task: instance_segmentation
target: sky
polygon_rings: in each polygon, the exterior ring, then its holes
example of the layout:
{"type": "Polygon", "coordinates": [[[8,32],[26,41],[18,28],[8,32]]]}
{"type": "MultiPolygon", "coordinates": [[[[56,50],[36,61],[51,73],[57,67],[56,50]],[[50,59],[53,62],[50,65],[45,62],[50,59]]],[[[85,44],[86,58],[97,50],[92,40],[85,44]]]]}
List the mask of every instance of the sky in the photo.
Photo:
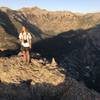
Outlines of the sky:
{"type": "Polygon", "coordinates": [[[8,7],[15,10],[15,9],[19,9],[25,7],[34,7],[36,6],[40,8],[45,9],[52,11],[64,11],[62,10],[66,11],[79,12],[83,13],[92,12],[100,12],[100,0],[0,0],[0,7],[8,7]]]}

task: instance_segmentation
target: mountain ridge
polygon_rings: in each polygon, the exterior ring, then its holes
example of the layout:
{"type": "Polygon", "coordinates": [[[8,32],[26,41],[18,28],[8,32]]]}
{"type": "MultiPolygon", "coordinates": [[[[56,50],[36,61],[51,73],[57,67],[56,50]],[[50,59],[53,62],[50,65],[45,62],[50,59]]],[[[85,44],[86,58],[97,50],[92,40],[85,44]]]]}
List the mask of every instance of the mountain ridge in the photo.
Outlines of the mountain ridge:
{"type": "MultiPolygon", "coordinates": [[[[29,22],[35,25],[41,29],[44,33],[49,34],[54,34],[52,33],[58,34],[62,32],[71,30],[72,29],[76,30],[77,29],[87,29],[95,26],[95,25],[100,23],[100,12],[98,13],[91,13],[81,14],[81,13],[79,14],[67,11],[50,11],[38,8],[39,7],[26,8],[22,8],[18,10],[12,10],[8,8],[4,7],[1,7],[0,10],[6,13],[8,13],[8,15],[12,20],[16,19],[18,20],[18,16],[23,17],[23,16],[26,17],[29,22]]],[[[18,21],[16,22],[18,23],[18,21]]]]}
{"type": "MultiPolygon", "coordinates": [[[[67,75],[71,77],[68,82],[70,82],[67,84],[71,84],[73,85],[68,85],[67,91],[63,91],[63,89],[61,89],[60,93],[65,92],[63,96],[62,100],[66,100],[65,98],[68,94],[70,97],[79,95],[80,93],[75,91],[79,91],[81,87],[81,92],[86,96],[85,100],[87,99],[87,91],[86,93],[87,89],[89,94],[90,100],[91,100],[91,93],[92,89],[94,89],[99,92],[100,92],[100,77],[99,79],[100,73],[100,62],[100,55],[100,33],[100,13],[77,14],[78,13],[68,12],[55,11],[40,10],[42,9],[36,7],[34,8],[24,8],[20,10],[12,10],[8,8],[2,7],[0,11],[0,64],[1,72],[2,74],[0,78],[1,78],[1,82],[4,81],[8,82],[21,81],[26,80],[24,85],[26,86],[27,80],[29,86],[30,82],[28,75],[32,76],[36,72],[31,69],[35,69],[34,68],[41,63],[41,60],[39,64],[38,61],[40,60],[34,59],[32,57],[32,65],[26,66],[28,65],[22,66],[25,64],[20,61],[20,58],[14,57],[11,56],[17,55],[20,51],[20,44],[18,40],[18,36],[22,27],[24,25],[33,36],[33,45],[31,57],[35,53],[39,53],[41,56],[45,58],[50,62],[53,57],[54,57],[58,64],[57,69],[54,70],[46,69],[51,67],[51,65],[47,66],[43,65],[42,66],[39,70],[44,72],[39,73],[35,74],[38,76],[40,74],[45,77],[39,78],[39,80],[35,77],[32,81],[36,80],[34,81],[37,83],[36,79],[40,82],[39,86],[44,85],[45,89],[47,85],[46,82],[50,82],[49,78],[53,75],[54,75],[53,80],[51,83],[55,83],[56,84],[55,78],[59,79],[57,82],[61,79],[66,82],[67,75]],[[65,74],[64,73],[65,81],[63,77],[59,77],[63,71],[65,74]],[[80,85],[80,81],[88,87],[81,85],[80,85]],[[60,66],[65,69],[64,70],[60,69],[59,66],[60,66]],[[11,76],[9,75],[10,71],[12,72],[11,76]],[[34,61],[36,64],[36,66],[33,65],[34,61]],[[15,72],[14,74],[13,72],[13,67],[15,72]],[[46,75],[45,71],[49,73],[46,75]],[[59,72],[55,73],[55,71],[56,70],[59,72]],[[85,92],[83,92],[84,88],[85,87],[85,92]],[[16,65],[16,61],[18,65],[17,67],[16,65]],[[19,74],[23,76],[18,76],[19,74]],[[90,89],[86,88],[89,87],[90,89]],[[15,75],[15,77],[12,76],[15,75]],[[28,70],[29,72],[26,71],[28,70]],[[5,81],[4,79],[5,76],[5,81]],[[11,79],[10,81],[8,80],[11,79]]],[[[17,96],[15,91],[14,96],[12,96],[12,92],[7,92],[6,88],[5,91],[7,98],[13,98],[17,96]]],[[[41,96],[42,100],[50,100],[50,98],[48,98],[48,91],[47,93],[43,95],[39,92],[41,94],[36,94],[41,96]],[[48,99],[45,98],[47,97],[48,99]]],[[[7,86],[7,90],[10,86],[12,90],[12,87],[16,88],[16,84],[11,83],[11,84],[6,85],[4,84],[2,85],[7,86]]],[[[59,85],[56,87],[53,86],[56,92],[55,88],[59,87],[59,85]]],[[[54,98],[54,93],[52,96],[53,100],[54,98]]],[[[21,95],[19,100],[22,100],[21,95]]],[[[23,83],[22,86],[21,88],[23,88],[23,83]]],[[[24,99],[27,100],[31,100],[29,99],[24,99]]],[[[42,64],[44,64],[43,60],[42,64]]],[[[82,97],[80,94],[80,98],[82,97]]],[[[19,84],[18,89],[20,86],[19,84]]],[[[38,90],[34,91],[37,92],[38,90]]],[[[59,97],[58,93],[57,96],[59,97]]],[[[63,81],[62,84],[64,83],[63,81]]],[[[26,87],[25,88],[27,91],[26,87]]],[[[93,95],[95,94],[94,92],[93,95]]]]}

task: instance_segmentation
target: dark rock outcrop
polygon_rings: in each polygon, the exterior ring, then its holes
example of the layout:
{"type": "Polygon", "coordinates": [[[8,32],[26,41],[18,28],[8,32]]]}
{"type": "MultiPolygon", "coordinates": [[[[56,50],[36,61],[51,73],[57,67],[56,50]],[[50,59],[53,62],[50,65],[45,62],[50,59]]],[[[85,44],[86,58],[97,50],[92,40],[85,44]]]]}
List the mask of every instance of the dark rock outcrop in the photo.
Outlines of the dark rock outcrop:
{"type": "Polygon", "coordinates": [[[100,65],[99,61],[100,59],[100,44],[99,40],[100,36],[99,31],[99,26],[97,26],[92,29],[84,30],[70,31],[62,33],[57,36],[43,40],[40,41],[33,45],[33,48],[34,52],[38,52],[42,55],[46,57],[50,60],[51,60],[53,56],[60,65],[61,66],[67,70],[70,76],[78,80],[79,81],[84,81],[86,85],[90,88],[97,89],[95,90],[100,91],[100,89],[99,85],[100,81],[99,77],[100,71],[99,67],[100,65]]]}

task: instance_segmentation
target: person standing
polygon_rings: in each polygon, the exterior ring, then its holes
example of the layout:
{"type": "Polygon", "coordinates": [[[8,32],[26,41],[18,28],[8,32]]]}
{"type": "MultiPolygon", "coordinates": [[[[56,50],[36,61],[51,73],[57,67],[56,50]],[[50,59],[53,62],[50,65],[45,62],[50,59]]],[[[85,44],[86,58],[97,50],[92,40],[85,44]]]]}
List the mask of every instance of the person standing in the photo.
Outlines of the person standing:
{"type": "Polygon", "coordinates": [[[31,59],[30,58],[30,50],[32,47],[32,36],[31,35],[27,30],[25,26],[23,26],[19,35],[19,39],[21,44],[22,49],[23,61],[28,62],[26,63],[30,63],[31,59]]]}

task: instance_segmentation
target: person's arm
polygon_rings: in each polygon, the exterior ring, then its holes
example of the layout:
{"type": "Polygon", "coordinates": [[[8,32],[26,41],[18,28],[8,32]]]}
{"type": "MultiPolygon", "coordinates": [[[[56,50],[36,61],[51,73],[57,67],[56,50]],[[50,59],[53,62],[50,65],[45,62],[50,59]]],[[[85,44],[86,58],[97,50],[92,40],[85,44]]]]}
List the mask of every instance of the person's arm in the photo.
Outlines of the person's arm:
{"type": "Polygon", "coordinates": [[[30,40],[30,50],[32,47],[32,42],[30,40]]]}
{"type": "Polygon", "coordinates": [[[32,47],[32,37],[30,33],[29,34],[29,40],[30,50],[32,47]]]}
{"type": "Polygon", "coordinates": [[[32,37],[30,40],[30,44],[29,42],[30,46],[30,50],[32,47],[32,37]]]}
{"type": "Polygon", "coordinates": [[[22,42],[22,33],[20,33],[19,36],[19,41],[22,42]]]}

